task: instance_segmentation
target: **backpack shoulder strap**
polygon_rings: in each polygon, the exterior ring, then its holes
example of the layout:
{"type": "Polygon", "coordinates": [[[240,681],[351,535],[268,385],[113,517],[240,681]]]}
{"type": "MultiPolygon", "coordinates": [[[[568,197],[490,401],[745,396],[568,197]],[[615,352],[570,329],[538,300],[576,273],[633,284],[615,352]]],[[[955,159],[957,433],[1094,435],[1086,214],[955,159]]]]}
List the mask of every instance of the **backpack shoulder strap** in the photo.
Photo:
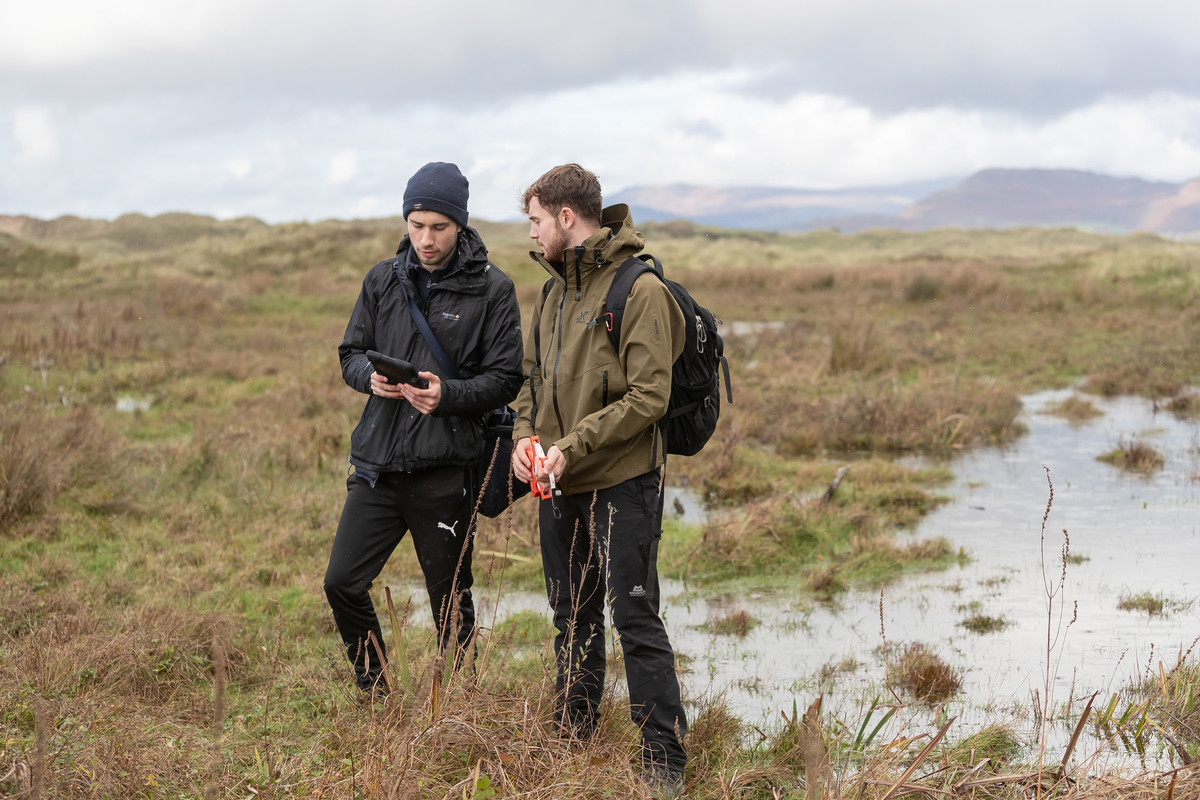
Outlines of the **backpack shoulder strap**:
{"type": "Polygon", "coordinates": [[[665,279],[661,263],[653,254],[644,253],[627,259],[618,268],[607,297],[605,313],[603,318],[610,342],[614,349],[619,351],[621,324],[627,301],[636,279],[645,272],[653,272],[661,279],[665,279]]]}

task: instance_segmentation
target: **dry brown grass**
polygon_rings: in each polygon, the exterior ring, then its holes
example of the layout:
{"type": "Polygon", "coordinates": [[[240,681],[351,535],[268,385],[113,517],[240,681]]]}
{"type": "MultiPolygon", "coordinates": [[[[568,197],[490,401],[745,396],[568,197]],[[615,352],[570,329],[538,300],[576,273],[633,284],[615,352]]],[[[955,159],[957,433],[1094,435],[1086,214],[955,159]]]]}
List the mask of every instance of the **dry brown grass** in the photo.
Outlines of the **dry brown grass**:
{"type": "Polygon", "coordinates": [[[888,660],[888,682],[907,692],[921,702],[940,703],[950,699],[960,690],[962,682],[956,671],[926,645],[918,641],[898,647],[888,660]]]}
{"type": "MultiPolygon", "coordinates": [[[[454,678],[433,712],[431,631],[409,623],[398,627],[413,673],[403,693],[369,709],[359,706],[318,583],[344,493],[346,441],[362,403],[340,380],[335,350],[366,267],[395,250],[397,220],[279,226],[172,215],[154,220],[133,215],[114,223],[79,220],[20,223],[18,243],[0,237],[5,325],[0,341],[5,516],[0,521],[0,795],[50,797],[485,797],[641,797],[633,732],[619,689],[608,699],[600,737],[586,746],[555,740],[549,639],[487,638],[477,685],[454,678]],[[144,412],[115,411],[125,395],[150,402],[144,412]]],[[[703,455],[673,462],[668,474],[722,507],[702,534],[665,539],[660,561],[665,573],[691,578],[784,574],[792,591],[834,592],[858,579],[881,584],[904,561],[928,566],[951,557],[940,542],[899,543],[890,536],[934,507],[939,476],[902,468],[887,459],[894,452],[940,453],[1015,437],[1015,397],[1023,390],[1069,385],[1087,376],[1106,389],[1175,399],[1200,376],[1192,246],[1055,231],[784,236],[679,231],[650,238],[670,272],[727,321],[784,321],[783,328],[728,339],[736,398],[703,455]],[[816,502],[850,449],[861,454],[830,501],[816,502]]],[[[1025,798],[1039,778],[1014,763],[987,763],[952,748],[918,753],[929,737],[908,732],[837,761],[838,747],[861,720],[787,714],[781,727],[746,725],[716,698],[694,698],[687,790],[697,800],[806,796],[882,798],[900,781],[954,796],[1025,798]]],[[[480,525],[476,585],[541,589],[533,505],[520,503],[507,517],[480,525]]],[[[1128,798],[1200,793],[1200,782],[1190,770],[1129,776],[1079,773],[1042,796],[1128,798]]],[[[543,277],[528,259],[524,226],[494,225],[484,231],[497,262],[514,276],[526,311],[543,277]]],[[[416,575],[415,557],[400,552],[388,566],[391,577],[416,575]]],[[[1181,702],[1196,681],[1188,676],[1171,696],[1181,702]]]]}
{"type": "Polygon", "coordinates": [[[707,623],[709,630],[717,634],[744,637],[758,624],[758,620],[753,617],[746,609],[738,609],[711,620],[707,623]]]}
{"type": "MultiPolygon", "coordinates": [[[[0,536],[13,533],[18,523],[46,512],[60,492],[68,485],[82,494],[107,476],[105,465],[120,460],[125,445],[101,426],[89,408],[46,407],[27,402],[9,408],[0,426],[0,536]]],[[[118,504],[123,501],[110,497],[109,501],[118,504]]]]}
{"type": "Polygon", "coordinates": [[[1180,393],[1176,396],[1167,400],[1165,405],[1168,411],[1183,419],[1193,419],[1200,416],[1200,394],[1193,391],[1180,393]]]}
{"type": "Polygon", "coordinates": [[[1047,413],[1064,418],[1072,422],[1081,422],[1103,415],[1103,412],[1087,399],[1073,394],[1045,411],[1047,413]]]}
{"type": "Polygon", "coordinates": [[[1143,441],[1136,439],[1121,441],[1115,449],[1097,457],[1100,461],[1112,464],[1124,470],[1144,474],[1148,474],[1161,468],[1165,462],[1164,457],[1153,448],[1143,441]]]}

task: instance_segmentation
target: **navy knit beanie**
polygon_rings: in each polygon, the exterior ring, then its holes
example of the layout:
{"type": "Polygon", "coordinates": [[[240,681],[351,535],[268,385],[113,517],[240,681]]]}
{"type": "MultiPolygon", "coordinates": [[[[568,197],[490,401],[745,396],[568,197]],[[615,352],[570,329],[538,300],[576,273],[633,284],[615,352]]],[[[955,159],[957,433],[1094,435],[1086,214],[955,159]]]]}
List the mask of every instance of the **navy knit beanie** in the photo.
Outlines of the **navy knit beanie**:
{"type": "Polygon", "coordinates": [[[431,162],[420,168],[408,182],[403,199],[403,216],[406,220],[413,210],[427,210],[442,213],[463,227],[467,226],[468,214],[468,182],[455,164],[446,162],[431,162]]]}

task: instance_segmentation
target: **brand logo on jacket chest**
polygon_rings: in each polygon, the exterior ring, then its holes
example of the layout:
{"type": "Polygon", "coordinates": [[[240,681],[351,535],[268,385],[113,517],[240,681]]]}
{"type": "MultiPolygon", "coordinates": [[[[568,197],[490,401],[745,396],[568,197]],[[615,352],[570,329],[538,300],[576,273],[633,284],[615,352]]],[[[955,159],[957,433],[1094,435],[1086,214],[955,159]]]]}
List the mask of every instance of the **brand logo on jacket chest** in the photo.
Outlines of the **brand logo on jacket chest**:
{"type": "Polygon", "coordinates": [[[576,323],[586,325],[589,330],[593,328],[601,322],[599,317],[587,318],[586,312],[581,311],[574,321],[576,323]]]}

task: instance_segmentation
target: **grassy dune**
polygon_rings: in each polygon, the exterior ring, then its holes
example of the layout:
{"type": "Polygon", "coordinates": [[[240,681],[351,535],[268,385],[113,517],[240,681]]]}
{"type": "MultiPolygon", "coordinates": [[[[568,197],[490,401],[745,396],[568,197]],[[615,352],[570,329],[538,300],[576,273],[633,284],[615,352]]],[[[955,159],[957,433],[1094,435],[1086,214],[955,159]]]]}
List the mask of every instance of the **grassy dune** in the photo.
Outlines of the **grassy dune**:
{"type": "MultiPolygon", "coordinates": [[[[548,625],[539,613],[487,621],[475,681],[453,674],[435,691],[436,663],[424,607],[393,609],[394,666],[406,691],[365,709],[356,698],[319,584],[344,494],[348,439],[363,402],[340,379],[335,350],[366,269],[395,250],[400,219],[278,225],[177,214],[114,220],[0,218],[0,610],[0,797],[641,797],[631,757],[636,739],[617,696],[596,741],[583,748],[556,741],[548,719],[554,693],[548,625]]],[[[738,334],[726,336],[736,396],[706,452],[670,465],[669,482],[694,488],[716,512],[705,527],[669,529],[659,561],[664,572],[712,592],[731,582],[768,582],[817,596],[888,580],[906,569],[935,569],[960,557],[939,540],[899,546],[892,537],[938,504],[948,468],[907,469],[893,461],[899,453],[943,455],[1016,438],[1020,392],[1078,384],[1085,393],[1147,395],[1179,414],[1195,414],[1200,373],[1200,246],[1146,236],[1108,237],[1063,230],[782,235],[715,230],[674,223],[644,228],[652,251],[738,334]],[[835,493],[821,499],[841,467],[849,465],[835,493]]],[[[875,707],[858,719],[835,719],[808,697],[772,731],[746,727],[715,698],[693,698],[688,797],[881,797],[900,779],[968,797],[1023,797],[1043,785],[1043,796],[1109,797],[1184,796],[1200,782],[1191,772],[1129,776],[1096,770],[1079,754],[1062,770],[1029,762],[1030,745],[998,727],[884,741],[870,733],[888,709],[875,707]]],[[[1142,686],[1129,686],[1084,723],[1193,756],[1200,751],[1194,720],[1197,668],[1189,651],[1142,686]]],[[[476,568],[478,592],[541,587],[531,503],[523,502],[501,521],[481,521],[476,568]]],[[[479,224],[495,261],[517,281],[523,308],[531,306],[543,276],[528,258],[524,225],[479,224]]],[[[880,694],[911,704],[933,687],[954,687],[933,653],[906,652],[880,694]]],[[[379,585],[418,575],[410,547],[403,545],[379,585]]]]}

